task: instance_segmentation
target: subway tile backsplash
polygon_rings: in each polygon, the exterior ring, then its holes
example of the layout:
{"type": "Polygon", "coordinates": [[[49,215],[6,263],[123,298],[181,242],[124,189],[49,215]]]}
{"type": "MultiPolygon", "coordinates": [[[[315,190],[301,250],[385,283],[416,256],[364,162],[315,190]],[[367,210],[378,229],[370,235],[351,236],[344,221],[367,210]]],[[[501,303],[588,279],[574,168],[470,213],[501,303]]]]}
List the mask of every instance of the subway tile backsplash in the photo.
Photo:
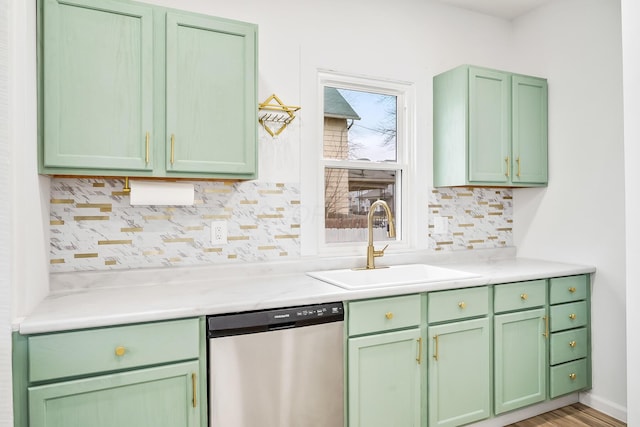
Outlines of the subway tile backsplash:
{"type": "MultiPolygon", "coordinates": [[[[123,179],[52,178],[50,198],[50,272],[59,272],[249,262],[300,258],[300,234],[301,212],[299,184],[293,183],[194,181],[196,203],[192,206],[129,206],[129,196],[122,193],[123,179]],[[211,221],[225,221],[228,229],[228,243],[224,245],[211,245],[211,221]]],[[[513,210],[511,189],[479,188],[438,188],[429,190],[428,222],[429,226],[428,247],[435,251],[451,251],[513,246],[512,227],[513,210]],[[434,220],[436,216],[446,217],[447,233],[434,234],[434,220]]]]}

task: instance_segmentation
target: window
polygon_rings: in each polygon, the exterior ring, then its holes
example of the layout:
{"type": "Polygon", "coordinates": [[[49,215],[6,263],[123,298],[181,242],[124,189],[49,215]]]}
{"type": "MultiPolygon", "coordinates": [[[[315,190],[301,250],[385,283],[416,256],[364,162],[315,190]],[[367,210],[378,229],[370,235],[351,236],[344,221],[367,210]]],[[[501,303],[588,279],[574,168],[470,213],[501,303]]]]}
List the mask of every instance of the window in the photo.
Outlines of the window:
{"type": "Polygon", "coordinates": [[[323,96],[323,147],[322,154],[324,193],[324,244],[344,244],[367,241],[369,206],[377,200],[385,200],[393,213],[396,226],[396,238],[387,237],[388,221],[382,209],[373,213],[372,220],[375,241],[387,241],[403,240],[403,225],[405,221],[404,202],[407,176],[407,138],[405,114],[406,104],[405,85],[357,78],[341,78],[327,75],[320,79],[323,96]]]}

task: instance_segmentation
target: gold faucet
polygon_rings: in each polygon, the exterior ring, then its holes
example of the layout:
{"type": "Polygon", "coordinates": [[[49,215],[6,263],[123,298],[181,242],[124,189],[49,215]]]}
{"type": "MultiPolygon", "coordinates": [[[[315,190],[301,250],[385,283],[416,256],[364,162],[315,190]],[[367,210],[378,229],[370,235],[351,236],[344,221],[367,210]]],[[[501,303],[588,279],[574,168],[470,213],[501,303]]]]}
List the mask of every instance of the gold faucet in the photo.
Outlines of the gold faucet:
{"type": "Polygon", "coordinates": [[[392,213],[387,203],[382,200],[377,200],[370,206],[368,214],[368,241],[367,254],[366,269],[375,269],[375,257],[380,257],[384,255],[384,252],[388,245],[387,245],[381,250],[375,250],[373,243],[373,217],[376,207],[379,206],[383,207],[388,220],[388,237],[394,238],[396,234],[394,222],[392,213]]]}

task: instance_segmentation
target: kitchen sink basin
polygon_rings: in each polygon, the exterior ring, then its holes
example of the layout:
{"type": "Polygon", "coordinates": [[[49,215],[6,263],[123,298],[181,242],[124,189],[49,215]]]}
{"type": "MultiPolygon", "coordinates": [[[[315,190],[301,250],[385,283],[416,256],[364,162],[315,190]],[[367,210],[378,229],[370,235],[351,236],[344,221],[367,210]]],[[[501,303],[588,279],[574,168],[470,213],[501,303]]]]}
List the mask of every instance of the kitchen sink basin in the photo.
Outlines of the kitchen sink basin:
{"type": "Polygon", "coordinates": [[[371,269],[347,269],[307,272],[307,275],[339,287],[350,290],[389,287],[422,283],[428,283],[457,280],[471,279],[480,276],[462,271],[425,264],[409,264],[371,269]]]}

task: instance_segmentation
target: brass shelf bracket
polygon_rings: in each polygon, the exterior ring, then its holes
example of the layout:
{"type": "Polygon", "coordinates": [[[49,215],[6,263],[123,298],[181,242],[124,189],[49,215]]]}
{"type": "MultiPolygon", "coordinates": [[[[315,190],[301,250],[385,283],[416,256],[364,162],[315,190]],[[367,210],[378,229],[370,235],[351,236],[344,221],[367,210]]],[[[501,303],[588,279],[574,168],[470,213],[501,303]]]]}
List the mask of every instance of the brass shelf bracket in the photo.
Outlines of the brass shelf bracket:
{"type": "Polygon", "coordinates": [[[302,107],[285,105],[274,93],[263,102],[259,104],[258,109],[259,107],[258,121],[269,134],[273,137],[277,136],[294,120],[296,116],[294,113],[302,107]]]}

